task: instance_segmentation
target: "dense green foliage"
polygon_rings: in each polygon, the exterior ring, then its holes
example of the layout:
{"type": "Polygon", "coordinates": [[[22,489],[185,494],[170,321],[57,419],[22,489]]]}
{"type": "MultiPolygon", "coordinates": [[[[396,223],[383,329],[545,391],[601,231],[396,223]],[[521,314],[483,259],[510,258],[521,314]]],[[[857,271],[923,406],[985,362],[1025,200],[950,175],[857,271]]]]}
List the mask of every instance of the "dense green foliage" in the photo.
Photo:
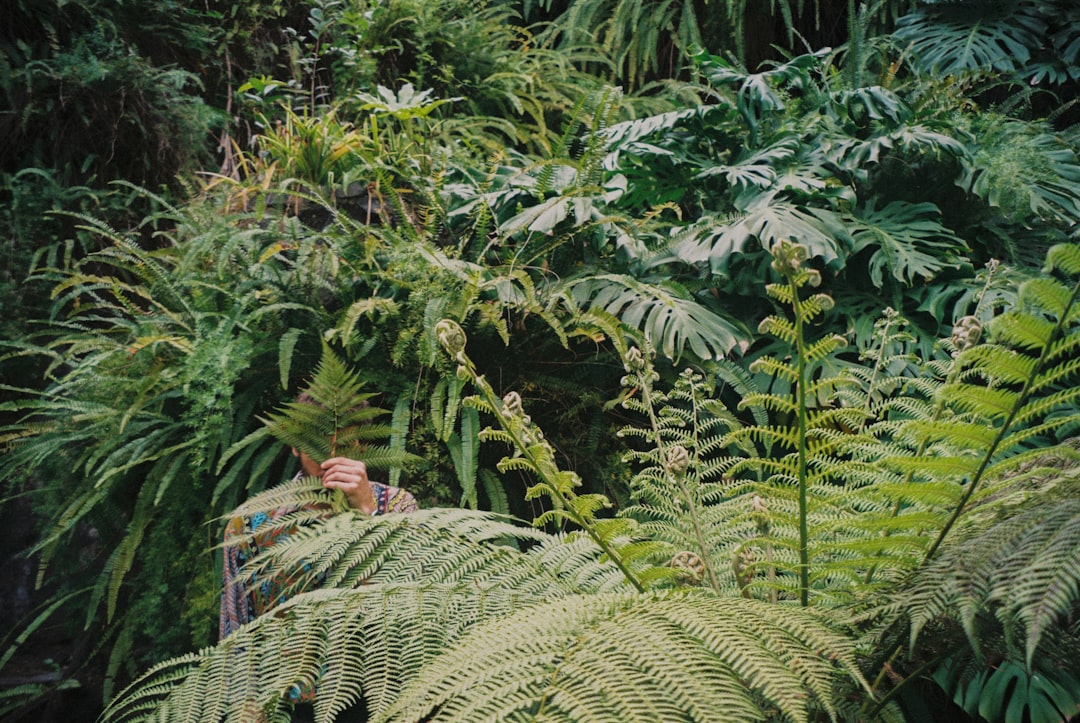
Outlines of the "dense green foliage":
{"type": "MultiPolygon", "coordinates": [[[[608,502],[602,495],[578,493],[583,480],[558,466],[552,448],[513,391],[500,400],[467,356],[465,333],[450,320],[437,324],[438,338],[478,393],[465,401],[495,421],[482,437],[511,445],[499,468],[527,470],[537,482],[528,492],[553,504],[535,523],[571,522],[577,531],[565,537],[516,529],[489,515],[442,510],[372,519],[350,513],[317,519],[249,564],[251,580],[302,568],[290,591],[300,592],[319,579],[321,589],[292,598],[285,614],[267,614],[214,648],[168,662],[151,671],[107,711],[106,720],[172,720],[282,715],[290,707],[281,691],[317,680],[316,715],[326,720],[360,703],[378,720],[550,719],[555,720],[813,720],[822,715],[891,720],[903,716],[904,673],[926,663],[949,692],[986,688],[977,708],[990,720],[1027,707],[1033,720],[1056,720],[1075,711],[1080,682],[1069,662],[1080,644],[1071,621],[1080,599],[1076,544],[1075,449],[1051,454],[1030,442],[1038,433],[1078,422],[1072,353],[1080,342],[1080,252],[1072,245],[1052,249],[1047,271],[1061,274],[1027,282],[1020,289],[1021,304],[994,320],[984,344],[970,340],[908,375],[908,392],[874,404],[809,408],[809,393],[745,398],[765,408],[764,423],[740,424],[717,403],[698,375],[685,373],[670,396],[655,389],[648,348],[625,347],[627,405],[643,412],[641,470],[632,481],[638,504],[613,518],[596,515],[608,502]],[[986,675],[994,670],[1021,684],[1010,693],[986,675]],[[863,679],[877,667],[900,683],[863,679]],[[273,657],[273,678],[253,672],[273,657]],[[520,552],[506,538],[533,543],[520,552]],[[958,519],[966,530],[950,535],[958,519]]],[[[801,376],[841,340],[806,340],[801,325],[826,306],[827,295],[799,293],[818,273],[804,268],[805,248],[784,243],[773,259],[780,282],[772,291],[794,313],[792,322],[775,318],[768,325],[792,346],[793,361],[766,364],[778,375],[801,376]]],[[[870,401],[882,387],[843,370],[814,380],[852,401],[852,391],[870,401]]],[[[302,488],[285,488],[243,509],[304,498],[302,488]]],[[[896,338],[882,333],[882,348],[896,338]]]]}
{"type": "MultiPolygon", "coordinates": [[[[296,395],[329,345],[386,411],[389,448],[423,457],[425,465],[385,472],[430,506],[470,509],[384,523],[345,516],[325,531],[358,539],[388,534],[377,550],[407,560],[406,540],[446,553],[443,579],[389,566],[379,582],[465,607],[449,627],[442,603],[402,628],[479,655],[471,623],[497,628],[510,607],[545,600],[580,628],[550,629],[548,617],[519,612],[522,629],[572,640],[588,629],[605,639],[642,617],[732,617],[734,628],[693,633],[702,639],[783,625],[812,676],[762,687],[711,643],[697,650],[720,699],[752,715],[918,715],[912,684],[936,685],[968,712],[997,710],[1021,680],[1034,707],[1075,697],[1077,669],[1043,679],[1052,661],[1071,661],[1076,634],[1056,624],[1075,609],[1068,474],[1031,477],[1076,430],[1072,305],[1065,298],[1080,206],[1076,94],[1080,45],[1074,7],[1058,0],[1021,2],[1007,15],[993,2],[770,4],[781,54],[764,53],[753,3],[489,3],[338,0],[209,4],[64,2],[46,8],[18,0],[0,41],[5,112],[0,113],[0,223],[5,227],[0,478],[10,499],[32,498],[43,529],[33,551],[57,594],[16,628],[27,639],[68,611],[102,663],[106,699],[148,665],[213,642],[221,517],[292,473],[292,461],[259,421],[296,395]],[[947,560],[984,551],[986,571],[1026,564],[1034,583],[1010,598],[999,581],[950,578],[947,560]],[[1059,500],[1043,557],[1012,550],[1017,520],[1040,519],[1023,496],[1059,500]],[[443,318],[469,332],[467,374],[440,351],[443,318]],[[522,591],[513,601],[459,598],[469,578],[522,591]],[[504,420],[529,408],[523,427],[484,432],[486,414],[504,420]],[[545,531],[522,531],[479,510],[538,520],[545,531]],[[821,632],[789,603],[828,610],[821,632]],[[806,53],[799,35],[836,46],[806,53]],[[1040,271],[1049,249],[1058,282],[1040,271]],[[518,537],[514,553],[491,542],[518,537]]],[[[457,706],[455,684],[428,673],[415,689],[363,693],[374,710],[407,717],[457,706]]],[[[321,646],[382,602],[330,590],[310,604],[345,616],[321,646]]],[[[177,681],[251,644],[247,638],[160,668],[177,681]]],[[[348,645],[330,659],[302,657],[303,676],[330,663],[355,673],[375,664],[348,645]]],[[[342,549],[323,572],[354,583],[367,559],[342,549]]],[[[426,648],[384,675],[404,685],[433,654],[426,648]]],[[[267,621],[251,635],[275,646],[288,628],[267,621]]],[[[359,699],[351,682],[329,698],[327,711],[359,699]]],[[[544,675],[535,668],[508,670],[507,685],[544,675]]],[[[50,685],[5,694],[13,709],[50,685]]],[[[255,692],[260,705],[277,706],[277,688],[255,692]]],[[[653,618],[678,644],[688,632],[653,618]]],[[[82,659],[65,664],[61,681],[75,679],[82,659]]]]}

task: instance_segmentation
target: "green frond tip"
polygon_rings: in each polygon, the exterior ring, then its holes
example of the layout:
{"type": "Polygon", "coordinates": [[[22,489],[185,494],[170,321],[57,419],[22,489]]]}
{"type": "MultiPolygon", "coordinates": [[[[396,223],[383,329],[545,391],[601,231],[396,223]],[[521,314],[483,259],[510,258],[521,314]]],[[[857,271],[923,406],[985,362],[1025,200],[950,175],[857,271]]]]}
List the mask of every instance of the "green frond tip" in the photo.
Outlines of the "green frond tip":
{"type": "Polygon", "coordinates": [[[1074,243],[1062,243],[1054,246],[1048,251],[1046,259],[1046,272],[1057,270],[1071,276],[1080,276],[1080,246],[1074,243]]]}
{"type": "Polygon", "coordinates": [[[374,468],[385,469],[418,463],[421,458],[403,451],[391,450],[388,443],[392,430],[386,425],[374,423],[389,411],[372,405],[368,402],[376,394],[364,391],[362,380],[338,358],[328,346],[324,345],[322,357],[310,382],[297,399],[263,419],[269,434],[287,445],[303,452],[317,462],[338,456],[362,459],[374,468]]]}

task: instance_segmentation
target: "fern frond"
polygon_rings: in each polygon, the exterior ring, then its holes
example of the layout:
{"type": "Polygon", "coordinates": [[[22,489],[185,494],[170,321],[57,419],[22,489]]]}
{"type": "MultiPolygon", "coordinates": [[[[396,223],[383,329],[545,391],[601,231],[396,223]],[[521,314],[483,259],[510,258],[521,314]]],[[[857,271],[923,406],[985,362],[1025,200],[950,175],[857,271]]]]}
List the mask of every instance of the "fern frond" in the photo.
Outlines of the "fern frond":
{"type": "MultiPolygon", "coordinates": [[[[958,363],[968,367],[986,379],[996,381],[1001,380],[1004,372],[1006,382],[1019,386],[1012,409],[1002,422],[992,440],[985,448],[978,466],[973,472],[963,496],[927,553],[928,559],[932,558],[977,489],[995,456],[1010,447],[1009,434],[1014,431],[1015,420],[1034,396],[1033,390],[1038,376],[1054,368],[1054,360],[1051,352],[1057,339],[1077,336],[1080,332],[1072,322],[1078,307],[1077,300],[1080,295],[1080,279],[1073,278],[1057,282],[1070,289],[1063,313],[1055,318],[1048,337],[1035,347],[1021,346],[1032,353],[1025,353],[1000,342],[976,346],[961,353],[958,363]],[[1029,372],[1023,376],[1009,376],[1024,368],[1029,372]],[[1017,360],[1024,360],[1024,364],[1017,364],[1017,360]]],[[[1013,330],[1029,321],[1038,328],[1038,320],[1045,318],[1043,310],[1026,308],[1013,310],[991,321],[991,334],[994,339],[1001,337],[1007,340],[1026,339],[1013,330]]],[[[1048,254],[1048,272],[1068,275],[1069,268],[1080,268],[1080,252],[1070,244],[1058,244],[1048,254]]],[[[1032,298],[1026,290],[1026,284],[1021,286],[1019,297],[1030,302],[1032,298]]]]}
{"type": "MultiPolygon", "coordinates": [[[[306,391],[312,401],[293,401],[285,404],[282,410],[268,415],[264,422],[270,434],[288,446],[301,450],[318,463],[339,455],[359,458],[376,469],[386,469],[418,461],[417,457],[386,445],[376,445],[371,442],[388,438],[393,430],[388,426],[372,424],[376,418],[388,414],[386,410],[369,405],[367,401],[375,395],[362,391],[363,384],[355,374],[344,365],[325,344],[323,354],[306,391]]],[[[248,439],[254,442],[257,438],[250,435],[248,439]]]]}
{"type": "MultiPolygon", "coordinates": [[[[797,410],[796,403],[790,399],[773,394],[765,393],[753,393],[741,399],[739,403],[739,410],[746,408],[758,409],[781,414],[794,414],[797,410]]],[[[754,362],[766,362],[757,365],[756,370],[766,372],[771,372],[773,377],[790,378],[794,381],[793,371],[788,365],[769,359],[773,364],[767,363],[764,358],[754,362]]],[[[764,428],[767,424],[763,423],[759,427],[764,428]]]]}
{"type": "Polygon", "coordinates": [[[833,713],[831,698],[839,674],[861,681],[849,644],[818,620],[797,611],[741,600],[681,594],[677,595],[568,598],[477,628],[446,656],[434,662],[380,719],[388,721],[427,718],[438,720],[511,719],[522,715],[550,720],[715,720],[717,715],[749,719],[765,716],[764,707],[776,706],[791,720],[807,720],[813,708],[833,713]]]}
{"type": "MultiPolygon", "coordinates": [[[[1080,251],[1075,244],[1056,244],[1048,250],[1044,269],[1045,273],[1057,270],[1069,276],[1080,276],[1080,251]]],[[[1059,315],[1063,314],[1068,306],[1066,302],[1066,307],[1060,307],[1059,315]]],[[[1036,289],[1042,291],[1042,284],[1036,284],[1036,289]]]]}
{"type": "MultiPolygon", "coordinates": [[[[287,706],[289,689],[317,688],[319,710],[339,710],[358,701],[361,694],[374,711],[383,708],[422,665],[477,621],[571,594],[625,588],[625,578],[585,536],[568,540],[510,523],[507,518],[465,510],[445,509],[373,517],[347,512],[329,517],[310,504],[259,527],[265,535],[268,524],[290,531],[241,568],[241,578],[262,580],[286,571],[302,570],[281,593],[298,594],[317,579],[323,589],[299,594],[229,636],[215,648],[151,671],[108,709],[105,720],[142,720],[142,715],[201,719],[223,715],[243,718],[250,704],[269,710],[287,706]],[[511,539],[529,545],[525,552],[505,543],[511,539]]],[[[288,498],[271,489],[259,501],[276,505],[288,498]]],[[[295,501],[307,500],[302,483],[289,485],[295,501]]]]}
{"type": "Polygon", "coordinates": [[[1080,504],[1075,497],[1076,481],[1068,481],[1062,491],[1048,499],[1035,499],[1021,505],[1005,517],[991,516],[987,527],[980,526],[964,531],[942,548],[933,563],[918,572],[901,603],[911,621],[911,645],[915,644],[922,632],[930,622],[943,617],[956,617],[962,624],[974,649],[978,650],[980,637],[975,618],[991,611],[1002,625],[1019,622],[1019,638],[1014,641],[1030,669],[1043,638],[1052,626],[1065,624],[1067,617],[1074,614],[1080,602],[1080,565],[1076,557],[1080,546],[1080,504]]]}
{"type": "MultiPolygon", "coordinates": [[[[265,550],[242,569],[242,575],[255,581],[293,575],[283,590],[286,598],[311,588],[316,580],[323,587],[346,588],[385,583],[471,583],[482,587],[489,584],[517,590],[523,598],[579,591],[547,566],[535,547],[524,554],[506,544],[512,541],[526,545],[552,542],[550,535],[509,523],[509,519],[461,509],[426,510],[384,519],[348,513],[327,517],[317,511],[300,511],[273,521],[273,527],[260,526],[261,532],[285,529],[290,533],[265,550]]],[[[593,558],[600,556],[597,548],[593,547],[593,558]]],[[[607,575],[617,574],[610,565],[607,575]]]]}

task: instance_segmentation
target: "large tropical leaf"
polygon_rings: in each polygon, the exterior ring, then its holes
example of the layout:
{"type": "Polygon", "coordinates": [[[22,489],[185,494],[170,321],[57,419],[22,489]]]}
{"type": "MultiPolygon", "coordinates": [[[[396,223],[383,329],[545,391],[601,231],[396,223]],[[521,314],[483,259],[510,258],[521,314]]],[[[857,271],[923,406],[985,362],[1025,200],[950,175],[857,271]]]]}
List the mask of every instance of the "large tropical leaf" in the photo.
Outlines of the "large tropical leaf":
{"type": "Polygon", "coordinates": [[[693,52],[692,56],[700,70],[710,84],[722,87],[734,87],[736,91],[736,105],[750,131],[750,144],[753,145],[764,117],[786,108],[786,96],[788,91],[804,91],[811,84],[810,72],[826,51],[802,55],[758,73],[749,73],[721,57],[707,54],[699,48],[693,52]]]}
{"type": "Polygon", "coordinates": [[[1047,25],[1030,4],[1019,2],[995,2],[979,3],[955,2],[927,5],[899,19],[895,33],[898,39],[908,45],[922,69],[943,75],[979,71],[1015,72],[1026,65],[1035,49],[1039,48],[1047,25]]]}
{"type": "Polygon", "coordinates": [[[1035,126],[1008,121],[1002,121],[990,126],[980,139],[980,147],[975,156],[977,171],[965,180],[970,190],[1007,215],[1034,215],[1051,220],[1058,220],[1073,224],[1080,220],[1080,164],[1075,151],[1060,137],[1035,126]]]}
{"type": "Polygon", "coordinates": [[[667,356],[677,358],[688,349],[701,359],[722,358],[742,340],[748,338],[748,332],[737,322],[721,315],[692,297],[684,287],[671,281],[651,283],[626,275],[612,274],[601,274],[568,282],[569,293],[576,304],[583,308],[602,309],[617,317],[626,325],[640,330],[667,356]]]}
{"type": "Polygon", "coordinates": [[[790,202],[776,201],[771,203],[756,204],[741,215],[733,218],[704,217],[696,223],[677,231],[666,254],[658,255],[652,263],[658,264],[676,260],[695,266],[706,265],[713,276],[726,276],[733,257],[741,253],[760,252],[771,248],[782,239],[796,240],[807,247],[812,257],[820,258],[827,266],[838,269],[844,266],[848,253],[846,246],[847,234],[839,216],[831,210],[810,207],[790,202]]]}
{"type": "Polygon", "coordinates": [[[865,208],[861,209],[849,227],[854,243],[853,254],[866,249],[874,249],[868,261],[870,281],[876,286],[881,287],[886,273],[898,281],[911,284],[932,279],[940,270],[957,267],[967,249],[966,244],[940,223],[940,211],[931,203],[913,204],[894,200],[879,211],[872,200],[865,208]]]}

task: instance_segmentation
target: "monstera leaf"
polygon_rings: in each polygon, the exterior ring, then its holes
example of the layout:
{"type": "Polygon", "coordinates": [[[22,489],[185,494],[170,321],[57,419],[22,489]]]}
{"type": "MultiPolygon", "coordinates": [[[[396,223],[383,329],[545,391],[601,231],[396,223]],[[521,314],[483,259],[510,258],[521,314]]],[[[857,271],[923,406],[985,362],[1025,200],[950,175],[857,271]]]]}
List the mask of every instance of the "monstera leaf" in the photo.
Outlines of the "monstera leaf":
{"type": "Polygon", "coordinates": [[[678,358],[687,348],[701,359],[721,358],[741,341],[750,335],[736,322],[719,314],[693,298],[685,288],[673,282],[649,283],[626,275],[604,274],[575,280],[569,284],[569,292],[573,300],[582,307],[603,309],[617,317],[628,326],[642,330],[666,356],[678,358]]]}
{"type": "Polygon", "coordinates": [[[654,259],[650,264],[655,265],[677,260],[695,266],[706,265],[714,276],[726,276],[732,259],[736,254],[763,253],[783,239],[796,240],[808,248],[811,257],[820,258],[828,266],[835,269],[843,268],[848,254],[848,235],[839,216],[832,210],[807,206],[787,201],[762,202],[754,205],[741,215],[726,218],[704,217],[697,222],[679,231],[665,254],[654,259]]]}
{"type": "Polygon", "coordinates": [[[945,75],[967,72],[995,70],[1010,73],[1023,68],[1031,58],[1033,50],[1039,48],[1047,25],[1032,7],[1020,2],[996,3],[944,3],[918,9],[898,20],[895,36],[909,46],[919,65],[925,70],[945,75]]]}
{"type": "Polygon", "coordinates": [[[940,223],[938,208],[930,203],[915,204],[899,201],[891,202],[879,211],[872,200],[849,225],[854,241],[854,254],[869,248],[874,248],[868,263],[870,279],[875,286],[881,287],[886,273],[902,283],[915,283],[918,279],[929,280],[946,268],[956,267],[962,260],[961,254],[968,250],[965,243],[940,223]]]}

